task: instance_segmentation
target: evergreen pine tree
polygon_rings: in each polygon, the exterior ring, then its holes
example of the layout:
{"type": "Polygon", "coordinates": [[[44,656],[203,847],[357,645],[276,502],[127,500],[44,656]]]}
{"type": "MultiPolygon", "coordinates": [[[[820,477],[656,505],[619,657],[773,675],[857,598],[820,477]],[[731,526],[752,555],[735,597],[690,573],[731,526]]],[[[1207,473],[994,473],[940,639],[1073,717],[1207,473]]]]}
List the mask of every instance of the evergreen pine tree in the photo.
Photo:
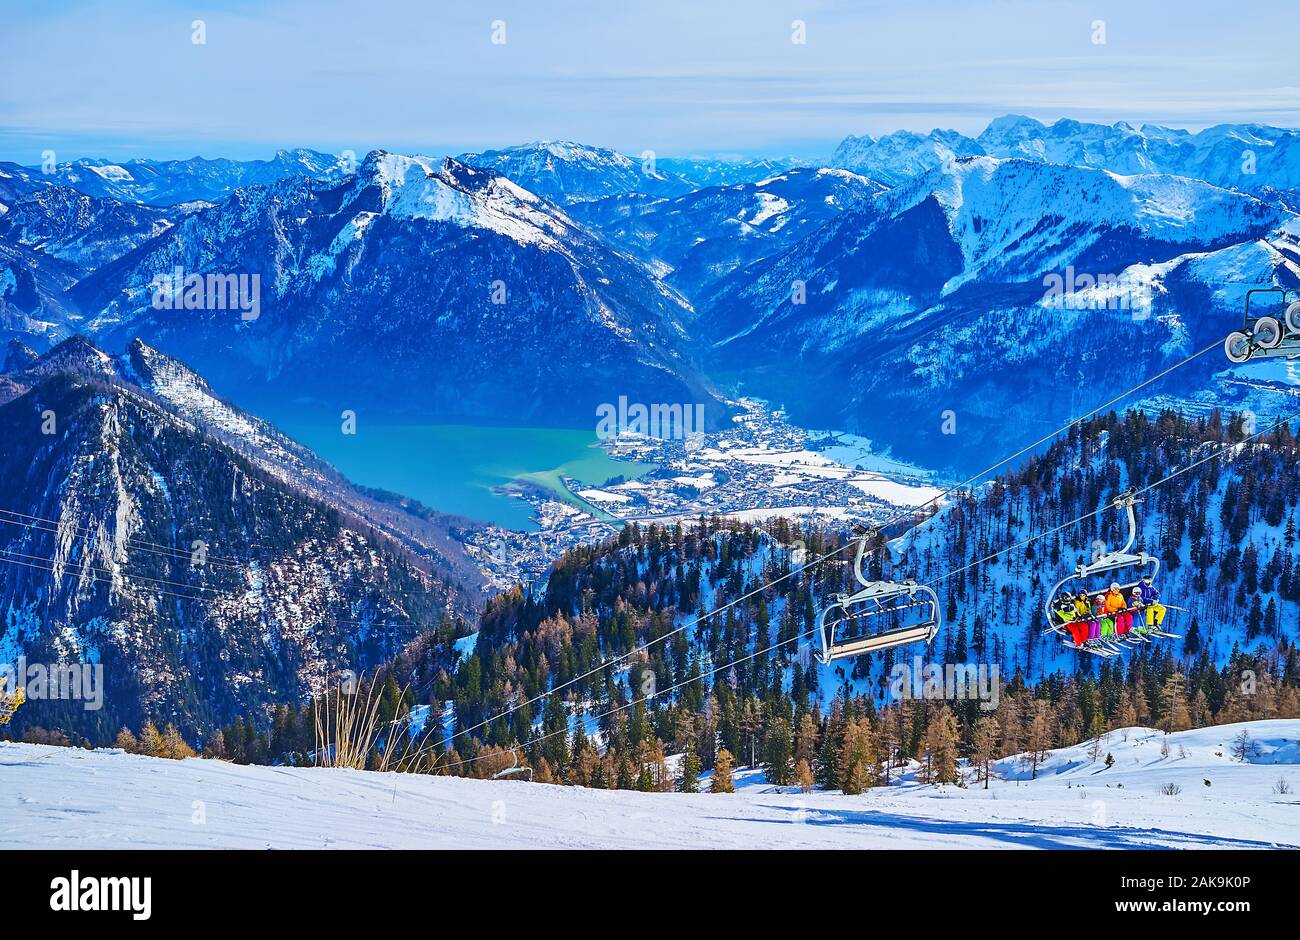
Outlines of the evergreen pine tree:
{"type": "Polygon", "coordinates": [[[792,761],[793,743],[791,726],[787,719],[780,717],[773,721],[770,725],[765,743],[764,754],[768,778],[771,783],[780,786],[788,785],[791,781],[793,773],[792,761]]]}
{"type": "Polygon", "coordinates": [[[684,756],[682,762],[682,771],[678,783],[678,791],[685,793],[694,793],[698,792],[700,765],[700,759],[694,750],[690,750],[684,756]]]}

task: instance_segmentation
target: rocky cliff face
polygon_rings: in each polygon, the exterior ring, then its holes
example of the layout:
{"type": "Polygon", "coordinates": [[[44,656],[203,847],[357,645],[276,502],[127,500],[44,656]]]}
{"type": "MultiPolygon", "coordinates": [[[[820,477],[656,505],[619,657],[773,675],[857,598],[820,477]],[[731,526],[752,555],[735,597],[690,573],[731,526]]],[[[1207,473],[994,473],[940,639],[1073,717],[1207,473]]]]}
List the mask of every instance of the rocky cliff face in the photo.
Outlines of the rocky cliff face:
{"type": "Polygon", "coordinates": [[[93,663],[103,667],[104,707],[87,712],[79,702],[30,701],[20,717],[26,723],[58,725],[106,741],[123,723],[136,728],[147,718],[173,722],[192,735],[277,703],[302,700],[347,670],[360,671],[393,656],[415,637],[471,611],[464,594],[405,541],[368,523],[311,462],[309,453],[233,409],[220,413],[191,373],[140,343],[122,357],[111,357],[81,339],[72,339],[6,377],[14,394],[0,409],[0,578],[0,662],[93,663]]]}

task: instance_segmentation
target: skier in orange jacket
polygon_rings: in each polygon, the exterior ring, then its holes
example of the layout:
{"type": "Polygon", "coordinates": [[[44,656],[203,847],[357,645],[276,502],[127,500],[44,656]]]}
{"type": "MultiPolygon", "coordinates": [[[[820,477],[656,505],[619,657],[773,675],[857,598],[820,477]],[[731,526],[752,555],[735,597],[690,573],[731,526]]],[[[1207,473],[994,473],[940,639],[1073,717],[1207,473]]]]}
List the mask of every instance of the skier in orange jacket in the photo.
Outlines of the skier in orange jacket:
{"type": "Polygon", "coordinates": [[[1126,609],[1128,605],[1124,597],[1118,582],[1112,582],[1109,589],[1104,597],[1105,609],[1106,613],[1113,615],[1126,609]]]}

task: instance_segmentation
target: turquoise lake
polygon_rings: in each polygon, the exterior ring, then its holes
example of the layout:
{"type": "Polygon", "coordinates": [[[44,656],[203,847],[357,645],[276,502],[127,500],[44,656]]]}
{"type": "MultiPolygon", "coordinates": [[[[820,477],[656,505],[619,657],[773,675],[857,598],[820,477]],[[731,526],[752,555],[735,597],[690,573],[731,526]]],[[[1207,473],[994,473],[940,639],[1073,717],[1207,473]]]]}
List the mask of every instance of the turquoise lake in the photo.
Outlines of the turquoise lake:
{"type": "Polygon", "coordinates": [[[512,428],[459,425],[402,425],[370,426],[360,423],[354,435],[342,434],[339,424],[309,425],[282,423],[279,429],[319,454],[355,483],[393,491],[420,501],[431,508],[523,531],[535,531],[531,507],[521,499],[496,491],[499,486],[522,480],[546,487],[568,502],[578,503],[561,484],[564,476],[595,486],[617,476],[634,477],[652,468],[648,465],[611,459],[600,447],[592,429],[512,428]]]}

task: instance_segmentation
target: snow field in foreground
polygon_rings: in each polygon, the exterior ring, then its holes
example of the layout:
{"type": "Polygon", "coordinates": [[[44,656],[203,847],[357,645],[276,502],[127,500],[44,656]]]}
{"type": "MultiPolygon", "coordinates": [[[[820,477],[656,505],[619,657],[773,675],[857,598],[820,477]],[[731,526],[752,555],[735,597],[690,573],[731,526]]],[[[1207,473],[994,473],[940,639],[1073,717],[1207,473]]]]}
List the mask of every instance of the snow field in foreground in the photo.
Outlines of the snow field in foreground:
{"type": "Polygon", "coordinates": [[[1275,792],[1279,777],[1300,791],[1300,720],[1276,720],[1215,727],[1166,736],[1152,729],[1136,728],[1109,734],[1099,762],[1090,762],[1087,744],[1053,751],[1034,781],[1015,759],[1003,760],[991,789],[923,786],[909,770],[896,785],[849,798],[835,791],[806,794],[769,787],[760,771],[737,771],[737,792],[730,795],[617,792],[500,781],[298,768],[241,766],[209,760],[168,761],[107,750],[91,751],[10,743],[0,744],[0,848],[957,848],[1203,848],[1300,848],[1300,795],[1275,792]],[[1257,748],[1246,763],[1233,760],[1233,740],[1245,728],[1257,748]],[[1106,752],[1115,757],[1112,768],[1103,767],[1106,752]]]}

